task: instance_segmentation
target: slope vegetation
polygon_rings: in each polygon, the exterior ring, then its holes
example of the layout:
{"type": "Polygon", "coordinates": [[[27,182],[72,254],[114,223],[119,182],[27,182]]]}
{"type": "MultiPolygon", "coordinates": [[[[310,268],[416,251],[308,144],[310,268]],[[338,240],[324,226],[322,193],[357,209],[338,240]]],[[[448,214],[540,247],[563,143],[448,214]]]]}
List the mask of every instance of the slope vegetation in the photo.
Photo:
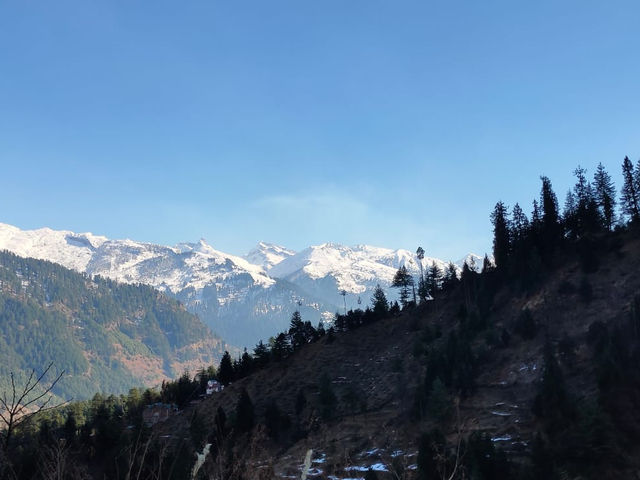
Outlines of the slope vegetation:
{"type": "Polygon", "coordinates": [[[52,361],[57,369],[67,372],[54,393],[65,398],[85,399],[99,391],[118,393],[135,386],[159,384],[164,378],[175,376],[187,368],[194,369],[220,359],[224,346],[194,315],[190,314],[176,301],[147,286],[121,284],[102,278],[83,275],[46,261],[22,258],[7,252],[0,252],[0,388],[8,389],[9,372],[16,372],[19,383],[31,369],[41,370],[52,361]]]}

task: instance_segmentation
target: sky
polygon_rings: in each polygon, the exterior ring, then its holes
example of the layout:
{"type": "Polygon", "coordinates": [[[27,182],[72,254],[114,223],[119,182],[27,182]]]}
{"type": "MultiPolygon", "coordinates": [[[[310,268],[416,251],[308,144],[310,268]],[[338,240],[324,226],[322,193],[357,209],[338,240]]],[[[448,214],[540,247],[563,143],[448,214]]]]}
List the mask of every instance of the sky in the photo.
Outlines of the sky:
{"type": "Polygon", "coordinates": [[[573,182],[572,172],[579,163],[592,174],[601,161],[620,185],[620,164],[626,154],[635,162],[640,156],[640,31],[637,27],[640,5],[637,1],[379,1],[375,0],[269,1],[51,1],[9,0],[0,3],[0,221],[25,229],[49,227],[164,244],[206,239],[214,248],[241,256],[261,239],[296,249],[327,242],[414,249],[421,244],[428,255],[450,260],[491,251],[490,211],[499,199],[511,206],[518,201],[527,212],[540,189],[539,175],[549,176],[561,201],[573,182]]]}

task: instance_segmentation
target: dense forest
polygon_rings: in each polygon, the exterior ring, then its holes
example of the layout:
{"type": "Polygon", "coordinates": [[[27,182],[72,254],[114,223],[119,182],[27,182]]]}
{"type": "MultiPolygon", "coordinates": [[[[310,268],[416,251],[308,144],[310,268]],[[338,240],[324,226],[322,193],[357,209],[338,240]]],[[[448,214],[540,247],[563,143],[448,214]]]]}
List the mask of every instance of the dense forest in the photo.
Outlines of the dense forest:
{"type": "MultiPolygon", "coordinates": [[[[640,377],[637,371],[640,348],[640,168],[625,157],[619,197],[607,170],[599,164],[591,181],[581,166],[574,171],[576,181],[561,209],[549,178],[542,176],[540,197],[534,200],[529,217],[517,203],[511,209],[499,201],[490,216],[494,234],[493,261],[486,257],[482,269],[466,264],[459,276],[452,266],[443,273],[434,265],[415,279],[401,267],[392,285],[400,290],[400,303],[389,304],[383,289],[377,288],[370,306],[336,315],[332,324],[314,326],[295,312],[289,328],[234,359],[226,351],[217,368],[209,367],[145,391],[132,390],[126,395],[96,396],[90,401],[75,403],[29,418],[5,445],[1,474],[9,478],[254,478],[299,477],[302,469],[309,478],[504,479],[631,478],[640,467],[640,377]],[[159,402],[176,412],[153,427],[144,423],[142,411],[159,402]],[[206,397],[206,382],[214,378],[227,388],[206,397]],[[300,467],[309,449],[307,466],[300,467]]],[[[19,281],[13,288],[27,288],[19,281]]]]}
{"type": "Polygon", "coordinates": [[[188,366],[205,365],[220,357],[223,346],[195,316],[187,312],[182,305],[148,286],[121,284],[105,278],[86,276],[49,262],[19,257],[7,252],[0,252],[0,317],[2,328],[0,335],[0,392],[9,388],[10,372],[15,372],[17,383],[23,383],[31,369],[42,370],[52,361],[56,370],[66,373],[53,392],[60,398],[86,399],[99,392],[123,393],[133,387],[160,381],[178,375],[188,366]]]}

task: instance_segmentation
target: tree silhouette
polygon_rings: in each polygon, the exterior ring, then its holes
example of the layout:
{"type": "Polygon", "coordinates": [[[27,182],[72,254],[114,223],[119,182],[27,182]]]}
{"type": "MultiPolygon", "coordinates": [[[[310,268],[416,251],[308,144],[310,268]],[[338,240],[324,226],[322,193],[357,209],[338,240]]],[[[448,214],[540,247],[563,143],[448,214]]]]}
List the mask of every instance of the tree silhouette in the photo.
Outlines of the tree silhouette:
{"type": "Polygon", "coordinates": [[[225,351],[221,360],[220,365],[218,371],[218,379],[222,385],[227,386],[233,379],[233,367],[231,357],[228,351],[225,351]]]}
{"type": "Polygon", "coordinates": [[[16,383],[14,372],[10,373],[11,385],[10,399],[7,395],[6,390],[0,397],[0,405],[3,410],[0,414],[0,418],[6,427],[4,446],[5,450],[8,450],[12,435],[18,425],[26,421],[38,413],[58,407],[67,403],[68,401],[51,404],[53,397],[52,391],[64,374],[64,370],[60,372],[54,380],[46,385],[43,383],[45,378],[54,365],[52,361],[38,377],[33,369],[23,387],[19,387],[16,383]]]}
{"type": "Polygon", "coordinates": [[[633,165],[629,158],[625,156],[622,166],[623,180],[624,181],[621,193],[621,204],[623,212],[630,217],[631,221],[638,221],[640,218],[640,193],[639,189],[640,177],[639,169],[634,169],[633,165]]]}
{"type": "Polygon", "coordinates": [[[375,313],[379,315],[383,315],[387,313],[389,309],[389,304],[387,300],[386,296],[383,290],[379,284],[377,284],[372,297],[372,306],[375,313]]]}
{"type": "Polygon", "coordinates": [[[404,308],[408,303],[410,289],[414,284],[413,278],[407,270],[406,266],[403,265],[399,268],[394,277],[392,283],[393,287],[399,288],[400,292],[400,302],[404,308]]]}
{"type": "Polygon", "coordinates": [[[616,220],[615,207],[616,207],[615,188],[611,177],[600,162],[594,175],[594,189],[595,199],[601,215],[605,227],[608,231],[612,230],[616,220]]]}
{"type": "Polygon", "coordinates": [[[507,209],[503,202],[499,201],[495,206],[491,216],[491,221],[494,227],[493,252],[497,269],[503,270],[507,267],[510,250],[509,225],[507,209]]]}

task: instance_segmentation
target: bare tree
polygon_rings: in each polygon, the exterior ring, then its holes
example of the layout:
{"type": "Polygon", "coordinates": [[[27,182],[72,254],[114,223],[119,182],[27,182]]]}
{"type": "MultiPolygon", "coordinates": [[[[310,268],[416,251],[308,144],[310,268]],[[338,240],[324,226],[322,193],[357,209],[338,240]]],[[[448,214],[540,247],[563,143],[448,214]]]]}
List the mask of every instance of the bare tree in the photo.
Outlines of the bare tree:
{"type": "Polygon", "coordinates": [[[27,381],[23,387],[16,385],[16,379],[13,371],[10,376],[11,382],[11,391],[9,397],[5,390],[0,397],[0,418],[6,427],[6,431],[4,445],[4,449],[8,450],[12,435],[16,427],[40,412],[56,408],[68,403],[68,401],[50,404],[54,396],[52,391],[65,372],[64,370],[50,383],[45,384],[44,379],[53,366],[52,361],[41,374],[36,377],[36,371],[32,370],[27,381]]]}

